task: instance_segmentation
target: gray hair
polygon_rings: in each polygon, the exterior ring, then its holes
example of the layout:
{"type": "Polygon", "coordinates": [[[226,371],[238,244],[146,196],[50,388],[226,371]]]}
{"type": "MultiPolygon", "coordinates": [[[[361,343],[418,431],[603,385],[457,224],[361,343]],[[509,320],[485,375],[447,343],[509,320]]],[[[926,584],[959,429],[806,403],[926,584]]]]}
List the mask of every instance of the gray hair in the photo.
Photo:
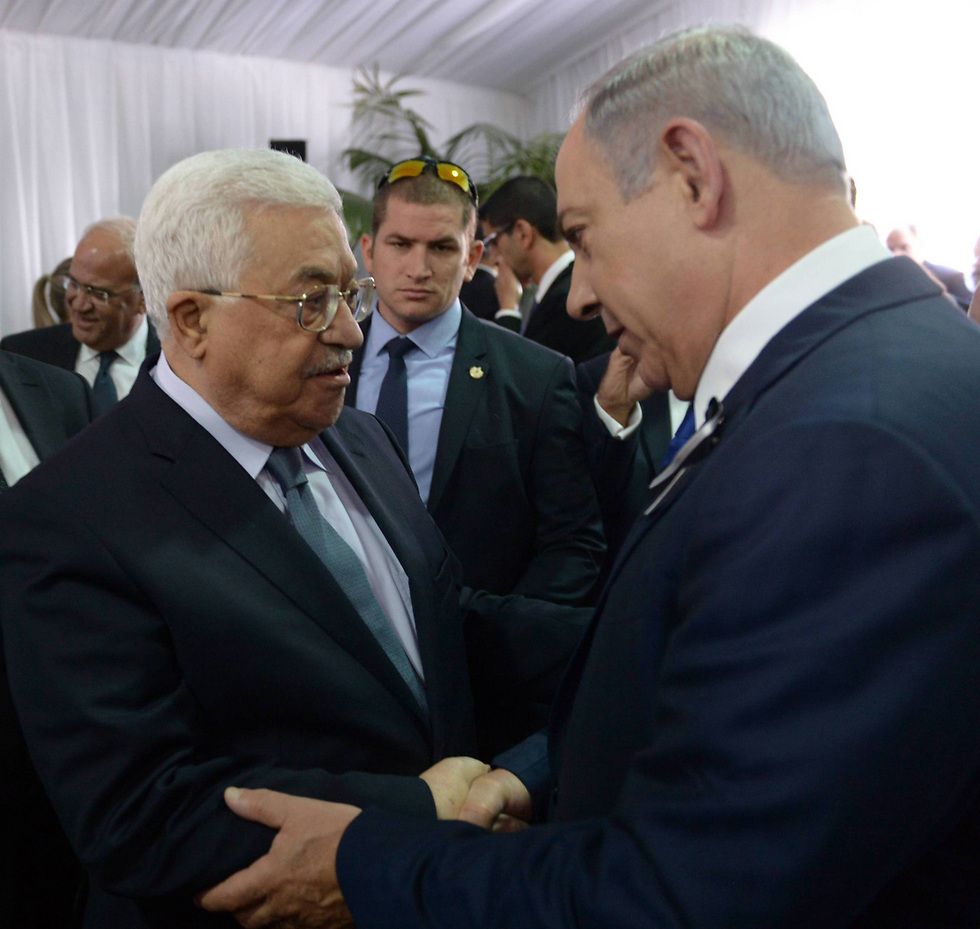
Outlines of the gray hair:
{"type": "Polygon", "coordinates": [[[171,167],[154,183],[142,207],[135,240],[136,262],[148,312],[162,338],[169,334],[166,302],[171,293],[183,289],[193,290],[206,289],[235,290],[250,258],[252,245],[245,227],[249,214],[268,207],[317,208],[342,216],[342,203],[336,188],[317,170],[290,155],[270,150],[231,149],[206,152],[188,158],[171,167]]]}
{"type": "Polygon", "coordinates": [[[602,147],[625,200],[630,200],[647,188],[654,166],[660,128],[672,117],[688,117],[718,133],[728,145],[753,156],[778,176],[790,182],[819,182],[847,189],[842,146],[825,101],[815,84],[786,51],[738,26],[704,26],[673,34],[623,60],[583,93],[586,133],[602,147]]]}
{"type": "Polygon", "coordinates": [[[118,216],[100,219],[94,222],[84,229],[80,241],[90,233],[97,230],[106,231],[115,235],[121,244],[122,248],[134,270],[136,266],[134,247],[137,224],[136,220],[127,216],[118,216]]]}

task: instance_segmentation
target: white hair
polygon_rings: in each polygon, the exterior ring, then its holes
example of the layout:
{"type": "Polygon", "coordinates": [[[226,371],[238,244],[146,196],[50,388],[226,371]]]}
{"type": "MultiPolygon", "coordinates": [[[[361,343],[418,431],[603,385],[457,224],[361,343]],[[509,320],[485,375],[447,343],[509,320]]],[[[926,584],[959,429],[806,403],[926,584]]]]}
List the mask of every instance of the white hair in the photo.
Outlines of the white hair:
{"type": "Polygon", "coordinates": [[[99,230],[108,232],[116,236],[122,246],[122,250],[135,270],[136,265],[134,247],[137,224],[136,220],[127,216],[117,216],[100,219],[92,223],[84,229],[80,241],[93,231],[99,230]]]}
{"type": "Polygon", "coordinates": [[[786,51],[738,26],[704,26],[673,34],[623,60],[583,93],[586,132],[606,153],[624,199],[630,200],[648,187],[656,156],[660,129],[672,117],[687,117],[700,122],[734,148],[752,155],[778,176],[792,182],[818,182],[848,188],[842,146],[825,101],[815,84],[786,51]]]}
{"type": "Polygon", "coordinates": [[[162,339],[170,333],[166,305],[169,294],[182,289],[236,290],[250,257],[252,244],[245,228],[248,215],[268,207],[319,208],[342,216],[342,202],[336,189],[325,176],[293,156],[272,150],[231,149],[206,152],[192,156],[173,166],[157,180],[144,201],[136,233],[135,249],[137,266],[147,309],[162,339]]]}

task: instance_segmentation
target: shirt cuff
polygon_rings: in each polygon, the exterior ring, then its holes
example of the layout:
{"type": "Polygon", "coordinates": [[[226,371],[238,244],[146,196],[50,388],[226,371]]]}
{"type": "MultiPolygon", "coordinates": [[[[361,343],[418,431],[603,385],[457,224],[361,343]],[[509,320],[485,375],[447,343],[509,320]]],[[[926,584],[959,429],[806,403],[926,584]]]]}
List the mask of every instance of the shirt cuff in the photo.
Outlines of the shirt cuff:
{"type": "Polygon", "coordinates": [[[626,425],[622,425],[605,411],[601,406],[596,394],[593,399],[595,409],[600,421],[606,428],[612,437],[618,440],[624,440],[633,434],[639,426],[642,420],[642,410],[639,403],[634,404],[626,425]]]}
{"type": "Polygon", "coordinates": [[[519,310],[515,308],[503,308],[496,311],[494,318],[509,317],[513,317],[518,319],[522,319],[522,316],[519,310]]]}

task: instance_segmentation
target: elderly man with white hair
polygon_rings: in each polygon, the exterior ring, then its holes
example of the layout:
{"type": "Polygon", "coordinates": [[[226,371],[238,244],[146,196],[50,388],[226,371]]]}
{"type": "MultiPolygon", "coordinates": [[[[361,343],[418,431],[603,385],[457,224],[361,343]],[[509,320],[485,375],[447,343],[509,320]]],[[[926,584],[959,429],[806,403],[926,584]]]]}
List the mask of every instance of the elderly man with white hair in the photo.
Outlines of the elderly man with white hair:
{"type": "MultiPolygon", "coordinates": [[[[320,173],[285,154],[224,150],[195,156],[172,167],[151,189],[140,217],[135,250],[148,308],[162,339],[162,354],[148,362],[130,394],[67,450],[20,482],[0,504],[0,604],[12,691],[32,757],[70,840],[98,888],[139,902],[133,925],[189,926],[223,921],[192,907],[193,895],[268,849],[273,831],[235,818],[220,800],[226,784],[261,785],[433,819],[455,815],[472,778],[487,768],[469,757],[476,740],[466,655],[468,634],[482,663],[500,662],[505,677],[553,686],[561,661],[546,667],[506,651],[504,608],[527,609],[542,636],[580,631],[580,612],[522,600],[506,603],[458,588],[458,566],[424,508],[400,450],[375,417],[342,408],[352,350],[362,343],[357,319],[372,303],[372,282],[357,279],[336,190],[320,173]]],[[[95,906],[90,924],[126,924],[95,906]]]]}

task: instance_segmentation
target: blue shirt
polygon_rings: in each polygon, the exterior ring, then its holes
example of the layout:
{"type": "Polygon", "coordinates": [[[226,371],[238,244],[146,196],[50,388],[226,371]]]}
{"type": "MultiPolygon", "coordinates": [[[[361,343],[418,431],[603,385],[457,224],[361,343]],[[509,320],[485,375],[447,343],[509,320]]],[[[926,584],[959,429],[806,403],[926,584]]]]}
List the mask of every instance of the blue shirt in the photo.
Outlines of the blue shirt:
{"type": "MultiPolygon", "coordinates": [[[[423,324],[408,335],[418,348],[408,353],[405,358],[408,387],[408,456],[423,502],[428,502],[441,423],[462,313],[461,302],[457,299],[443,314],[423,324]]],[[[363,348],[355,407],[375,414],[381,385],[388,368],[388,353],[383,349],[390,340],[401,335],[379,313],[375,313],[363,348]]]]}

